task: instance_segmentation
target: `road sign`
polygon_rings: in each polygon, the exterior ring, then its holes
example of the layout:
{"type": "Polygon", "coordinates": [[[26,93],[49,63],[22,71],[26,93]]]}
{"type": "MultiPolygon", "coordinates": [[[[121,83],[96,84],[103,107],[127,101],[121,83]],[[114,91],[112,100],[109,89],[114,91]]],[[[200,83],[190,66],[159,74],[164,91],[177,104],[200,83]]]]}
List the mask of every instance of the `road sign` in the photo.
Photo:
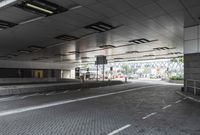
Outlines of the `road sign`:
{"type": "Polygon", "coordinates": [[[103,64],[107,64],[107,61],[106,56],[101,55],[103,56],[98,56],[97,55],[95,64],[97,65],[98,63],[98,65],[103,64]]]}

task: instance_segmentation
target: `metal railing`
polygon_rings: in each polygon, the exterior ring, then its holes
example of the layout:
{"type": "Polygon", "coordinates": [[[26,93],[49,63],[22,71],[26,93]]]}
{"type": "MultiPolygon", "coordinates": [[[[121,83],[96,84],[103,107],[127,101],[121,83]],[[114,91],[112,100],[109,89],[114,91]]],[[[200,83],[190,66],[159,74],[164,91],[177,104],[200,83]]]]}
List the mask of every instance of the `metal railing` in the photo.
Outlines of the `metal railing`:
{"type": "Polygon", "coordinates": [[[200,86],[200,85],[197,84],[200,84],[200,80],[196,80],[188,79],[187,81],[186,79],[186,82],[185,87],[187,92],[188,90],[188,88],[192,88],[193,90],[193,94],[196,95],[197,95],[197,90],[200,90],[200,87],[197,86],[200,86]]]}

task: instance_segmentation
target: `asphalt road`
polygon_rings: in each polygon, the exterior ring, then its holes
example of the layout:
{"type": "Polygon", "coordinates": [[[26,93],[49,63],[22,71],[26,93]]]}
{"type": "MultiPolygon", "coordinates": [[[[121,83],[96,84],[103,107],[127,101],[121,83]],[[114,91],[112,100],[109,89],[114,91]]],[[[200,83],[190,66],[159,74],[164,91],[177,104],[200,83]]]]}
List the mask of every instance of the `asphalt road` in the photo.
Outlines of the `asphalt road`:
{"type": "Polygon", "coordinates": [[[33,95],[17,96],[0,99],[0,135],[200,135],[200,104],[191,101],[176,94],[175,91],[180,90],[181,86],[176,85],[149,83],[138,82],[136,83],[126,84],[114,86],[91,89],[81,89],[74,91],[69,91],[69,90],[58,92],[60,93],[55,92],[43,94],[37,93],[33,95]]]}

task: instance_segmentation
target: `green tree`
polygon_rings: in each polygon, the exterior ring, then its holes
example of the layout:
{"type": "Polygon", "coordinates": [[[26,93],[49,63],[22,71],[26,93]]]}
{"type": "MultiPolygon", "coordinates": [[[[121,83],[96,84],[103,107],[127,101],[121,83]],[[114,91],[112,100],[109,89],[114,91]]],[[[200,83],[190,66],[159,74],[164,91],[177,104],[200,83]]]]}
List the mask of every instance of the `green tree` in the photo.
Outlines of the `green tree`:
{"type": "Polygon", "coordinates": [[[130,65],[126,64],[124,64],[121,66],[122,72],[123,74],[127,75],[131,73],[132,73],[132,67],[131,69],[130,65]]]}

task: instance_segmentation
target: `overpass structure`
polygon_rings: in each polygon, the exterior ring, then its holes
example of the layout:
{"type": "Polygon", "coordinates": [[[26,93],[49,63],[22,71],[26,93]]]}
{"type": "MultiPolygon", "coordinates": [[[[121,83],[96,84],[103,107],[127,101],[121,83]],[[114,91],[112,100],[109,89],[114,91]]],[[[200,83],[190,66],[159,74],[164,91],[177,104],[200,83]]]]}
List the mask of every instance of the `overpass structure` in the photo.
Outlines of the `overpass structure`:
{"type": "Polygon", "coordinates": [[[125,135],[142,134],[179,134],[183,135],[194,134],[200,134],[200,130],[199,126],[200,121],[199,117],[200,69],[200,0],[0,0],[0,134],[5,135],[13,135],[20,134],[29,135],[48,135],[52,134],[75,135],[110,135],[121,134],[125,135]],[[106,81],[86,80],[74,69],[78,69],[82,65],[95,64],[97,58],[102,57],[106,58],[101,62],[110,64],[124,62],[134,62],[151,60],[180,58],[184,57],[184,86],[160,81],[156,81],[142,80],[125,83],[121,81],[106,81]],[[178,90],[179,95],[175,94],[178,90]]]}

